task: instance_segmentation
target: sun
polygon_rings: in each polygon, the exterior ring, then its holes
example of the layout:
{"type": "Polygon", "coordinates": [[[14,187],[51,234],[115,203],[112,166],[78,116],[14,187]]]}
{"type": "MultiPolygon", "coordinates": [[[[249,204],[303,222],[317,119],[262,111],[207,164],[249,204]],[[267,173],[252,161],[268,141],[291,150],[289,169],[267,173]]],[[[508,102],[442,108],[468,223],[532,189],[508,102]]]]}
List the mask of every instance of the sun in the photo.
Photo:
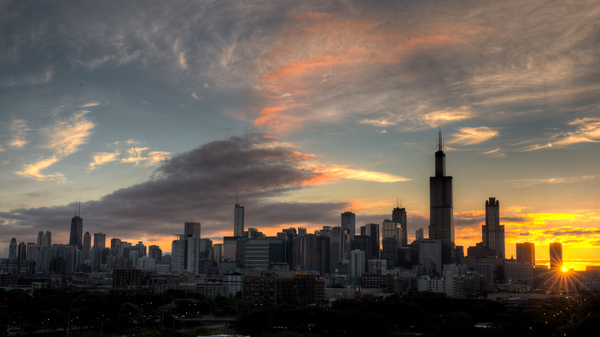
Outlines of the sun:
{"type": "Polygon", "coordinates": [[[561,271],[564,273],[568,272],[568,271],[567,267],[563,266],[562,265],[561,271]]]}

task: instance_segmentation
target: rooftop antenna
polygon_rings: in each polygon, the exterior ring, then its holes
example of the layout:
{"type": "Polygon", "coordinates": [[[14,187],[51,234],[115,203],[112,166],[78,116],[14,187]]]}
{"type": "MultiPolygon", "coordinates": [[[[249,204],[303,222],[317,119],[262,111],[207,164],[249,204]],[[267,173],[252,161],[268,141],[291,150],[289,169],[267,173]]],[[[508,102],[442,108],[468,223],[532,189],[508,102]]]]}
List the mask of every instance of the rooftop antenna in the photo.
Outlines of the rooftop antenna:
{"type": "Polygon", "coordinates": [[[78,216],[80,216],[80,210],[81,202],[81,198],[79,197],[78,212],[78,216]]]}
{"type": "Polygon", "coordinates": [[[396,197],[396,208],[399,208],[399,197],[396,197]]]}
{"type": "Polygon", "coordinates": [[[236,204],[239,204],[239,192],[236,192],[236,204]]]}
{"type": "Polygon", "coordinates": [[[443,151],[443,147],[442,132],[441,127],[438,127],[439,136],[438,147],[439,151],[443,151]]]}
{"type": "Polygon", "coordinates": [[[74,211],[74,216],[78,216],[77,215],[78,202],[76,198],[75,210],[74,211]]]}

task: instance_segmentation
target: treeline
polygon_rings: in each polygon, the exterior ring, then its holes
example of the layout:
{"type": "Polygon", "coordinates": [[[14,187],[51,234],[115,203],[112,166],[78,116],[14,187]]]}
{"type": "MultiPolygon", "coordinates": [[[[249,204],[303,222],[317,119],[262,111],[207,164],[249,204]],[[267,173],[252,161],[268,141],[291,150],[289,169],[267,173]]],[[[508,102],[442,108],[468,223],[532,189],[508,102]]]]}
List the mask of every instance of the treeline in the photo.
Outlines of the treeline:
{"type": "Polygon", "coordinates": [[[296,337],[342,336],[405,336],[419,334],[426,336],[446,336],[457,334],[464,336],[548,336],[552,335],[585,336],[596,335],[600,328],[600,301],[597,294],[589,293],[576,297],[558,298],[535,305],[519,306],[505,305],[497,301],[455,299],[432,293],[416,293],[402,297],[395,295],[383,299],[376,299],[368,296],[360,300],[338,300],[326,305],[303,306],[299,302],[275,306],[267,302],[247,301],[234,297],[210,299],[200,295],[174,291],[159,295],[148,294],[95,293],[86,291],[70,292],[53,289],[34,290],[34,298],[19,289],[0,293],[0,333],[4,333],[9,325],[14,330],[22,330],[26,336],[42,332],[72,330],[71,336],[84,336],[83,331],[103,331],[104,335],[169,336],[185,336],[181,331],[188,329],[195,336],[211,333],[205,328],[197,328],[203,323],[195,319],[206,315],[237,317],[230,330],[238,335],[265,337],[279,336],[296,337]],[[475,327],[477,323],[486,323],[488,328],[475,327]]]}
{"type": "Polygon", "coordinates": [[[600,302],[597,295],[589,294],[585,301],[572,299],[557,300],[541,306],[511,307],[498,302],[485,300],[459,300],[432,293],[416,293],[405,297],[391,296],[382,301],[367,297],[361,300],[338,300],[327,306],[315,306],[301,307],[287,304],[275,307],[261,307],[242,314],[235,323],[235,330],[244,335],[264,337],[278,336],[291,337],[342,336],[407,336],[417,334],[424,336],[536,336],[565,335],[586,336],[595,335],[600,327],[600,302]],[[487,323],[488,328],[476,327],[476,323],[487,323]]]}

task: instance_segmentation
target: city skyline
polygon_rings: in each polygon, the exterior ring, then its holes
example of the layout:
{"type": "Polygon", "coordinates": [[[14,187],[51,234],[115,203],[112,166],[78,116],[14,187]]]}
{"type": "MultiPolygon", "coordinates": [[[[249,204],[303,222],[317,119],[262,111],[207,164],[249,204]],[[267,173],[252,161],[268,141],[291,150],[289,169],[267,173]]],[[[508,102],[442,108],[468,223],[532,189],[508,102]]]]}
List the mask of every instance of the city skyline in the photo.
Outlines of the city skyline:
{"type": "Polygon", "coordinates": [[[562,242],[564,260],[600,258],[599,142],[600,138],[598,52],[591,42],[599,36],[596,26],[600,4],[584,1],[577,5],[515,2],[466,4],[442,2],[425,4],[376,2],[280,4],[276,2],[166,5],[159,2],[119,4],[119,10],[93,4],[66,5],[31,2],[4,4],[0,63],[6,71],[0,86],[2,95],[0,152],[2,196],[0,200],[1,252],[6,257],[13,236],[20,242],[35,242],[38,231],[52,231],[52,242],[69,243],[69,223],[80,197],[84,233],[106,233],[107,237],[159,245],[164,252],[184,222],[201,222],[203,235],[216,241],[233,233],[232,207],[238,194],[244,209],[244,228],[254,227],[269,235],[288,227],[317,228],[340,225],[339,215],[349,210],[356,214],[356,227],[389,219],[399,197],[407,213],[409,243],[418,228],[429,228],[429,177],[435,175],[433,157],[438,126],[444,132],[447,171],[453,177],[455,245],[472,246],[481,240],[481,225],[486,223],[484,202],[492,197],[500,201],[500,223],[505,226],[506,257],[516,256],[515,243],[534,242],[538,259],[548,259],[548,243],[562,242]]]}

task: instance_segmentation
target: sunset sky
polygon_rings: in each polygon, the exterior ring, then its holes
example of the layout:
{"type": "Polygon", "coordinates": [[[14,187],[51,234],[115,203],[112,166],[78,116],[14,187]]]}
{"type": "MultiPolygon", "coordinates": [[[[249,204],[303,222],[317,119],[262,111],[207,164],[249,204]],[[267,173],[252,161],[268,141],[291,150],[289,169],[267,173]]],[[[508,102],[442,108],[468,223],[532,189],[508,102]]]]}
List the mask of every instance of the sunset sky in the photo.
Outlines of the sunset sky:
{"type": "Polygon", "coordinates": [[[80,198],[84,232],[102,232],[125,241],[159,244],[165,253],[171,250],[172,234],[183,232],[184,221],[202,222],[202,236],[218,242],[232,234],[236,193],[245,209],[246,225],[270,234],[291,226],[312,229],[339,225],[341,212],[353,210],[358,226],[390,218],[398,197],[408,213],[409,243],[416,229],[429,226],[429,177],[433,175],[438,126],[444,134],[447,175],[453,176],[456,244],[468,247],[480,242],[487,198],[494,197],[500,202],[501,222],[505,225],[507,258],[515,254],[515,242],[535,242],[537,259],[548,259],[548,242],[562,241],[565,259],[600,259],[600,5],[599,1],[547,1],[125,1],[2,1],[0,7],[0,250],[5,258],[9,241],[35,242],[38,230],[51,231],[53,243],[66,243],[76,199],[80,198]]]}

